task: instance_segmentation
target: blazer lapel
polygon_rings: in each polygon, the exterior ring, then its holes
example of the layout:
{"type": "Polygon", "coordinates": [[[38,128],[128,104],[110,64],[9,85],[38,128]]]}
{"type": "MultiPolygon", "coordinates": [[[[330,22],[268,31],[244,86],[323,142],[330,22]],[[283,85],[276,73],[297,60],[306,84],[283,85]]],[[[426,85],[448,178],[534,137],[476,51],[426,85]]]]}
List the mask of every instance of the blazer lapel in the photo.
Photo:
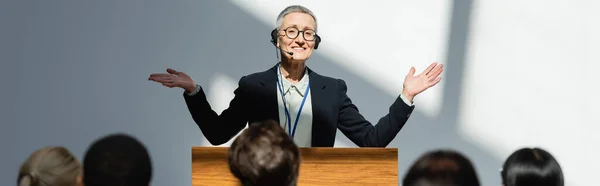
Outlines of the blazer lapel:
{"type": "Polygon", "coordinates": [[[311,97],[312,111],[312,137],[311,142],[313,147],[329,146],[325,143],[330,140],[328,135],[326,131],[328,131],[328,122],[327,118],[330,118],[330,116],[326,115],[332,111],[326,108],[330,108],[327,103],[331,103],[331,100],[326,100],[328,99],[325,93],[326,86],[323,81],[321,76],[309,69],[309,77],[311,97]]]}
{"type": "Polygon", "coordinates": [[[270,118],[275,120],[275,121],[279,122],[279,112],[278,107],[279,105],[277,95],[277,88],[276,84],[277,80],[277,65],[264,72],[263,76],[261,77],[260,84],[263,88],[260,94],[264,95],[263,99],[256,99],[259,100],[264,100],[257,103],[263,105],[258,108],[264,108],[264,111],[259,111],[259,113],[262,112],[266,114],[266,118],[270,118]]]}

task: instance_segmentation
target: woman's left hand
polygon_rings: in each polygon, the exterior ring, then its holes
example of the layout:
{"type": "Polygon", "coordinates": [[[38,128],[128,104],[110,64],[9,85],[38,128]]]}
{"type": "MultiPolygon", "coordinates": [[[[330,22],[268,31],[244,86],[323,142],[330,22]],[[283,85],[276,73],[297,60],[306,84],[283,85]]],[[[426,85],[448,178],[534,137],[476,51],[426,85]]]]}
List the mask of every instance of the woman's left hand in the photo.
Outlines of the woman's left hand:
{"type": "Polygon", "coordinates": [[[439,76],[443,70],[443,64],[439,64],[436,62],[434,62],[422,73],[415,76],[415,68],[411,67],[410,71],[406,76],[403,85],[403,89],[402,93],[411,103],[414,97],[415,96],[440,82],[441,78],[439,76]]]}

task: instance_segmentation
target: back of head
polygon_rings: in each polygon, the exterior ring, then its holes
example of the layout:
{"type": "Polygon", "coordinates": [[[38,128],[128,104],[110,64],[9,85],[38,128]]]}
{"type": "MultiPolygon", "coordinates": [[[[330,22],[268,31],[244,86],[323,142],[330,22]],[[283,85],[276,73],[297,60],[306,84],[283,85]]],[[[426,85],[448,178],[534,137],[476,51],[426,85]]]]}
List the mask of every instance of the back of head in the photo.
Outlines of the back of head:
{"type": "Polygon", "coordinates": [[[296,185],[298,175],[300,159],[298,149],[292,140],[279,125],[278,123],[272,120],[263,122],[250,124],[248,129],[244,130],[235,140],[230,147],[228,156],[229,166],[231,171],[240,181],[245,186],[289,186],[296,185]]]}
{"type": "Polygon", "coordinates": [[[90,146],[85,155],[83,165],[84,165],[83,180],[85,186],[148,186],[152,176],[152,171],[151,160],[146,148],[143,144],[133,137],[123,134],[113,134],[104,137],[96,141],[90,146]]]}
{"type": "Polygon", "coordinates": [[[77,185],[77,180],[80,175],[81,177],[81,164],[77,159],[70,151],[63,147],[58,146],[56,147],[48,147],[36,150],[31,154],[25,162],[21,165],[18,176],[17,183],[20,186],[73,186],[77,185]]]}
{"type": "Polygon", "coordinates": [[[449,150],[435,150],[427,153],[421,156],[411,167],[405,176],[403,182],[403,186],[479,186],[479,181],[475,169],[470,161],[463,155],[457,152],[449,150]]]}
{"type": "Polygon", "coordinates": [[[504,164],[501,174],[503,183],[506,186],[564,186],[564,181],[563,174],[560,165],[550,153],[540,148],[523,148],[516,151],[508,157],[504,164]]]}

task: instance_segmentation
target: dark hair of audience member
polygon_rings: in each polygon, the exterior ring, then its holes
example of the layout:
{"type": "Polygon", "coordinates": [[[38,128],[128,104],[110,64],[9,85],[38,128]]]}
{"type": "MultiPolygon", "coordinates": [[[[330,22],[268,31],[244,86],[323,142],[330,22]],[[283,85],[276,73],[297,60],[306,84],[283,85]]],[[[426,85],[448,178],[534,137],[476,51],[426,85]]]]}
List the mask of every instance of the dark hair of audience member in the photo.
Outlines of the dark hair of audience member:
{"type": "Polygon", "coordinates": [[[510,155],[505,162],[501,172],[502,181],[504,186],[564,186],[564,180],[562,171],[560,166],[556,159],[548,152],[539,148],[522,148],[510,155]]]}
{"type": "Polygon", "coordinates": [[[278,122],[271,120],[266,120],[268,121],[251,123],[234,141],[230,147],[228,154],[229,167],[234,176],[237,177],[244,186],[291,186],[296,185],[297,181],[300,161],[299,150],[293,141],[279,125],[278,122]]]}
{"type": "Polygon", "coordinates": [[[134,137],[124,134],[112,134],[107,136],[103,137],[92,143],[85,155],[83,163],[83,183],[87,186],[149,186],[152,175],[152,170],[151,159],[145,146],[134,137]]]}
{"type": "Polygon", "coordinates": [[[468,158],[458,152],[451,150],[434,150],[426,153],[419,158],[411,167],[403,179],[403,186],[480,186],[479,180],[474,167],[468,158]]]}
{"type": "Polygon", "coordinates": [[[17,185],[22,186],[75,186],[80,184],[81,168],[81,164],[71,152],[65,148],[60,146],[54,146],[52,147],[47,147],[34,151],[21,166],[19,172],[17,180],[17,185]]]}

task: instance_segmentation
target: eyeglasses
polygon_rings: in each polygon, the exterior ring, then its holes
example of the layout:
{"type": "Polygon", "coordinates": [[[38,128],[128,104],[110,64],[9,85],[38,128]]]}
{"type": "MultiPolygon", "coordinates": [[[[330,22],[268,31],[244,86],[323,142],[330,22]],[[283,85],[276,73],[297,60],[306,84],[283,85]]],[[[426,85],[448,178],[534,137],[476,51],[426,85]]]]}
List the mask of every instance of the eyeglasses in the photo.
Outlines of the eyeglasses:
{"type": "Polygon", "coordinates": [[[315,36],[316,34],[314,30],[310,29],[300,31],[298,28],[293,27],[289,27],[283,30],[288,38],[292,39],[296,39],[299,35],[301,32],[305,41],[313,41],[315,40],[315,36]]]}

